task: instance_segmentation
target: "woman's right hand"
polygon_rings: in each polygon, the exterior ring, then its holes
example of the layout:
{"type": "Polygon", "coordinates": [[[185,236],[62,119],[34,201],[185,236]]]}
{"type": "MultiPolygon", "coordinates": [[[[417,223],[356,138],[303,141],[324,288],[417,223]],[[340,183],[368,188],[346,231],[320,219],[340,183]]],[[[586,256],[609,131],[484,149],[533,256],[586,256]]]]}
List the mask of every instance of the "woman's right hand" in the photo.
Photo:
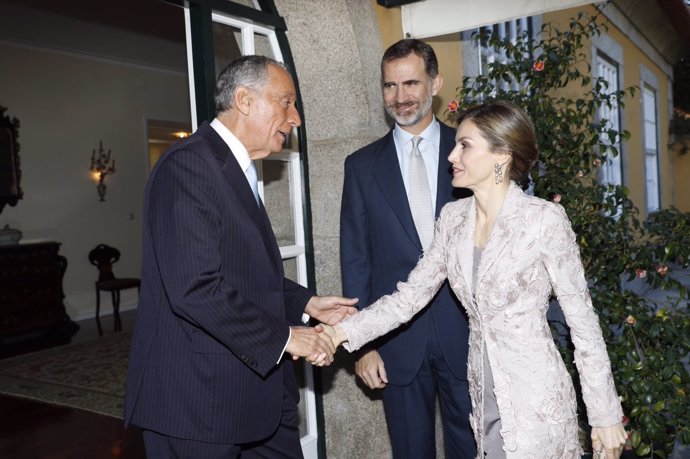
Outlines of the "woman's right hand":
{"type": "Polygon", "coordinates": [[[623,423],[619,423],[612,426],[606,427],[593,427],[591,431],[592,447],[595,456],[604,459],[619,459],[627,439],[627,435],[623,423]]]}
{"type": "Polygon", "coordinates": [[[333,343],[334,347],[336,348],[348,340],[345,334],[340,325],[331,326],[323,323],[316,326],[316,331],[326,333],[330,338],[333,343]]]}

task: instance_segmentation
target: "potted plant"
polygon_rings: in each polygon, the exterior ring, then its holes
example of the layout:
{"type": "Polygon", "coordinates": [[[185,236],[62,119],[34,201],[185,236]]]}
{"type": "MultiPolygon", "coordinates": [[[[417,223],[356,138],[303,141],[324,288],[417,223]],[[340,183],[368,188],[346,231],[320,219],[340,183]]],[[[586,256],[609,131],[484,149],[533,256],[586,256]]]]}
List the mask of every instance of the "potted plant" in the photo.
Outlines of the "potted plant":
{"type": "MultiPolygon", "coordinates": [[[[623,106],[626,98],[635,96],[636,88],[611,91],[605,81],[591,75],[586,50],[592,37],[606,29],[602,14],[593,15],[581,14],[571,20],[564,31],[546,23],[536,39],[524,35],[511,42],[487,33],[475,37],[485,46],[493,46],[507,58],[507,62],[489,64],[484,75],[464,78],[456,99],[449,104],[450,115],[480,101],[503,99],[516,103],[531,115],[537,131],[540,158],[525,186],[538,196],[560,203],[566,210],[578,239],[594,306],[598,313],[604,337],[607,344],[617,388],[621,396],[629,435],[627,454],[637,457],[669,457],[676,443],[690,444],[690,375],[687,370],[690,351],[690,321],[687,286],[677,276],[690,265],[690,216],[672,208],[659,211],[642,222],[625,186],[599,183],[598,173],[603,164],[619,153],[616,145],[629,139],[630,132],[616,130],[608,120],[595,117],[599,107],[623,106]]],[[[565,322],[555,318],[552,322],[555,337],[577,386],[577,377],[565,322]]],[[[583,443],[586,448],[589,434],[582,408],[583,443]]]]}

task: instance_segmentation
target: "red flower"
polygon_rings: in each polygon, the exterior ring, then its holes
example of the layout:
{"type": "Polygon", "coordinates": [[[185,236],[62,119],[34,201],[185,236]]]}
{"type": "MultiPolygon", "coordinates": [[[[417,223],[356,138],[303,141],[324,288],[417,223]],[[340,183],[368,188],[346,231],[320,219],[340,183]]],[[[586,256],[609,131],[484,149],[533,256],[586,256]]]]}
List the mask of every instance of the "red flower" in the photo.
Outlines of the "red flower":
{"type": "Polygon", "coordinates": [[[545,66],[545,62],[542,60],[538,60],[533,63],[533,65],[532,69],[535,71],[540,72],[544,70],[545,66]]]}
{"type": "Polygon", "coordinates": [[[597,167],[599,167],[601,164],[601,159],[597,158],[593,161],[593,165],[597,167]]]}
{"type": "Polygon", "coordinates": [[[636,277],[641,279],[646,277],[646,270],[645,270],[641,268],[637,268],[635,272],[636,273],[636,277]]]}
{"type": "Polygon", "coordinates": [[[664,264],[659,264],[656,269],[657,273],[661,276],[665,276],[668,270],[668,266],[664,264]]]}
{"type": "Polygon", "coordinates": [[[452,100],[448,105],[448,109],[451,113],[455,113],[458,109],[459,108],[459,104],[456,100],[452,100]]]}

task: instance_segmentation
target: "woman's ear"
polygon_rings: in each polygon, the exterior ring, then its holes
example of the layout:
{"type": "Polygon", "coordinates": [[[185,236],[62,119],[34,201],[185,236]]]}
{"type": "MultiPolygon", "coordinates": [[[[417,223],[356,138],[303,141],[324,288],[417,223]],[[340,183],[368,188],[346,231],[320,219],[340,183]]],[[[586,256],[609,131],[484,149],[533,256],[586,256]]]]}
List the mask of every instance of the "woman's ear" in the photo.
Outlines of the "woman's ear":
{"type": "Polygon", "coordinates": [[[497,155],[496,160],[496,162],[502,166],[508,165],[512,159],[512,154],[509,150],[503,149],[499,149],[495,154],[497,155]]]}

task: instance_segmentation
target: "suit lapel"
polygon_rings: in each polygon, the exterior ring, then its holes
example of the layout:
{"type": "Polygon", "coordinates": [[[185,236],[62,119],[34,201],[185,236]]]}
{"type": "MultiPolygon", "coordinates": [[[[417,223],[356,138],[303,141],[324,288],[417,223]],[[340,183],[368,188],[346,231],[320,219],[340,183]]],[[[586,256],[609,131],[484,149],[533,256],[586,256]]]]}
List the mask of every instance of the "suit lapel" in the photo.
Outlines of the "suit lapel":
{"type": "Polygon", "coordinates": [[[277,272],[282,273],[282,264],[274,233],[273,233],[268,216],[262,203],[258,205],[245,175],[235,157],[231,152],[229,147],[208,123],[204,123],[198,131],[210,143],[211,149],[221,165],[221,171],[229,186],[249,215],[252,222],[260,232],[267,252],[276,261],[272,265],[277,272]]]}
{"type": "Polygon", "coordinates": [[[522,190],[513,183],[511,184],[491,233],[485,249],[483,252],[477,276],[477,282],[479,283],[484,275],[488,273],[492,265],[496,261],[506,245],[510,242],[515,231],[512,220],[520,215],[521,207],[514,202],[522,194],[522,190]]]}
{"type": "Polygon", "coordinates": [[[457,235],[455,239],[457,242],[457,256],[460,266],[460,270],[470,296],[473,292],[474,288],[473,284],[474,252],[474,235],[476,222],[475,201],[473,196],[469,202],[467,213],[463,222],[459,225],[457,235]]]}
{"type": "Polygon", "coordinates": [[[440,134],[439,157],[437,181],[437,194],[435,216],[437,219],[440,214],[442,207],[447,203],[454,200],[453,189],[451,182],[451,166],[447,158],[448,155],[454,146],[455,140],[455,130],[450,128],[439,122],[440,124],[440,134]]]}
{"type": "Polygon", "coordinates": [[[385,141],[381,149],[377,153],[377,157],[373,165],[374,169],[373,174],[374,179],[379,185],[382,192],[405,232],[421,251],[422,247],[414,223],[410,209],[404,184],[401,173],[396,151],[395,143],[393,139],[393,131],[391,130],[386,136],[385,141]]]}
{"type": "Polygon", "coordinates": [[[259,211],[263,225],[262,232],[264,236],[264,242],[267,249],[274,259],[274,266],[282,278],[284,274],[282,262],[282,258],[270,220],[262,201],[260,199],[260,209],[259,211]]]}
{"type": "Polygon", "coordinates": [[[245,175],[234,156],[228,148],[228,153],[226,156],[226,160],[222,167],[223,174],[235,192],[243,206],[247,211],[258,226],[262,224],[261,214],[253,193],[245,175]]]}

